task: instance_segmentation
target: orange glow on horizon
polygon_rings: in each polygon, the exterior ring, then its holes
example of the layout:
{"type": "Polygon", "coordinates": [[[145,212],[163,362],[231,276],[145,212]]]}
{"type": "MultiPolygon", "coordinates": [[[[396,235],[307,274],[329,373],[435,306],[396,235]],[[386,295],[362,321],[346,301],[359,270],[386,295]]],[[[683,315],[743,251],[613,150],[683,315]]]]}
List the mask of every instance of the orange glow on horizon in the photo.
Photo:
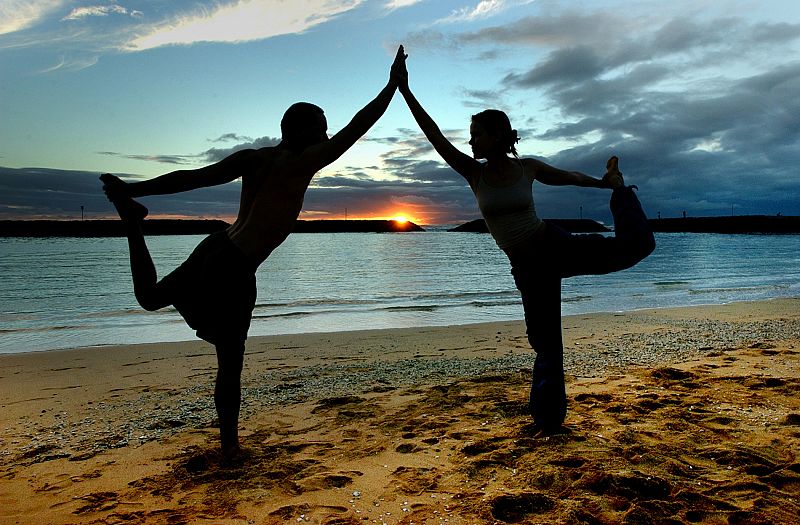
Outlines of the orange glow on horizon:
{"type": "Polygon", "coordinates": [[[346,215],[342,213],[320,214],[322,213],[310,213],[302,212],[299,218],[302,220],[350,220],[354,221],[363,220],[386,220],[395,221],[401,224],[409,222],[419,225],[426,224],[431,224],[429,215],[422,210],[422,213],[412,213],[404,210],[400,211],[396,210],[383,211],[360,213],[349,213],[346,215]]]}

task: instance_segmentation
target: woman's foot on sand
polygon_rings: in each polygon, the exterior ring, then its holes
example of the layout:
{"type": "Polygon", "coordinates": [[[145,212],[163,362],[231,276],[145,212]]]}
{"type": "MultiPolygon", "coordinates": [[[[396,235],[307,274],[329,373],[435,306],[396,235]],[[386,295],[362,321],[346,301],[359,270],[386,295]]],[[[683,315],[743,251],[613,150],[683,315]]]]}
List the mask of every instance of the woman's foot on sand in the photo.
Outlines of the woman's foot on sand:
{"type": "Polygon", "coordinates": [[[115,207],[121,219],[127,223],[137,223],[143,221],[150,211],[142,204],[125,195],[122,188],[127,184],[117,177],[111,174],[102,174],[99,179],[104,183],[103,189],[109,200],[115,207]]]}
{"type": "Polygon", "coordinates": [[[618,165],[618,157],[612,156],[607,162],[607,171],[602,180],[612,189],[616,189],[624,186],[624,180],[622,174],[619,170],[618,165]]]}

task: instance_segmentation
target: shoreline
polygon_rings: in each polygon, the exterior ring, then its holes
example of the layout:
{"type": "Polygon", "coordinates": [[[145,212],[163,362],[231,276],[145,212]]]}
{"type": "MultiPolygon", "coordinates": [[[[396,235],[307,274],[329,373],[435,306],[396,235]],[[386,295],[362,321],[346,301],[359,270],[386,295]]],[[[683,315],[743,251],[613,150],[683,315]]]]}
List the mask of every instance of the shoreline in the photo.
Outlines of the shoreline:
{"type": "Polygon", "coordinates": [[[217,463],[212,393],[215,364],[212,347],[202,341],[61,350],[0,355],[2,426],[0,465],[0,521],[15,523],[112,523],[127,517],[138,523],[161,523],[168,518],[187,523],[280,523],[299,519],[314,523],[361,523],[363,516],[389,523],[436,523],[446,515],[451,523],[504,522],[522,512],[521,522],[580,522],[580,506],[597,520],[615,522],[656,511],[665,518],[716,523],[747,515],[786,523],[783,511],[800,508],[787,494],[800,489],[800,402],[800,298],[739,303],[564,316],[563,326],[569,407],[566,434],[540,440],[527,435],[526,395],[532,357],[522,321],[431,327],[254,337],[248,340],[243,383],[242,440],[253,455],[249,463],[229,470],[217,463]],[[687,500],[692,482],[702,486],[687,500]]]}
{"type": "MultiPolygon", "coordinates": [[[[390,330],[412,330],[435,328],[449,328],[466,327],[476,325],[488,325],[498,323],[524,323],[523,319],[505,319],[499,320],[460,323],[424,324],[420,323],[414,326],[392,326],[357,330],[349,329],[329,331],[324,330],[307,332],[292,331],[270,334],[251,335],[247,342],[272,337],[319,336],[357,332],[376,332],[390,330]]],[[[659,307],[642,307],[623,310],[607,310],[576,313],[562,314],[562,320],[574,317],[602,315],[631,314],[644,311],[662,311],[701,308],[725,307],[739,304],[762,303],[768,303],[774,301],[785,301],[800,300],[800,297],[787,296],[752,300],[736,300],[719,303],[702,303],[686,305],[659,307]]],[[[66,352],[93,349],[133,347],[144,345],[164,345],[207,344],[195,336],[188,339],[183,339],[114,344],[100,344],[33,350],[26,350],[15,352],[0,352],[0,359],[4,356],[17,356],[47,352],[66,352]]]]}

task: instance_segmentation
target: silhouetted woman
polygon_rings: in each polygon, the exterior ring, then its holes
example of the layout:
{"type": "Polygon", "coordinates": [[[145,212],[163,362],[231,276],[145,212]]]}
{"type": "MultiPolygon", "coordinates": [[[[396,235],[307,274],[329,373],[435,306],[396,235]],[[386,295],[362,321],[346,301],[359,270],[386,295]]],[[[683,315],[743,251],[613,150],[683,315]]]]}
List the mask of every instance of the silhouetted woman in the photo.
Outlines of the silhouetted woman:
{"type": "Polygon", "coordinates": [[[655,249],[655,241],[642,208],[631,186],[626,187],[614,156],[609,160],[602,180],[577,172],[561,170],[538,160],[518,157],[514,146],[519,140],[505,113],[497,110],[485,110],[473,116],[470,128],[471,157],[456,149],[446,138],[409,89],[407,70],[398,68],[398,87],[418,124],[434,148],[451,167],[466,179],[474,193],[488,228],[498,245],[508,256],[516,286],[521,293],[529,342],[536,353],[529,404],[536,432],[551,433],[560,429],[566,415],[566,397],[564,379],[561,319],[561,279],[578,275],[603,274],[629,268],[643,259],[655,249]],[[615,234],[612,238],[599,235],[573,235],[537,217],[532,195],[533,180],[550,185],[569,185],[613,189],[610,205],[615,225],[615,234]]]}

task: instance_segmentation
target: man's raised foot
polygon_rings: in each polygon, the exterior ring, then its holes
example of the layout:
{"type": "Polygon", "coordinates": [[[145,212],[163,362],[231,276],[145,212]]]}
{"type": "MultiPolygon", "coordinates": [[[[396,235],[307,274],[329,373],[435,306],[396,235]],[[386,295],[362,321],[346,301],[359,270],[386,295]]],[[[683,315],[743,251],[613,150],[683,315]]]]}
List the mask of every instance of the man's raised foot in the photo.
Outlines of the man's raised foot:
{"type": "Polygon", "coordinates": [[[107,173],[100,176],[100,180],[104,183],[103,189],[110,202],[114,205],[121,219],[128,224],[136,224],[141,222],[148,215],[149,211],[145,206],[129,197],[126,193],[125,189],[127,184],[116,176],[107,173]]]}

